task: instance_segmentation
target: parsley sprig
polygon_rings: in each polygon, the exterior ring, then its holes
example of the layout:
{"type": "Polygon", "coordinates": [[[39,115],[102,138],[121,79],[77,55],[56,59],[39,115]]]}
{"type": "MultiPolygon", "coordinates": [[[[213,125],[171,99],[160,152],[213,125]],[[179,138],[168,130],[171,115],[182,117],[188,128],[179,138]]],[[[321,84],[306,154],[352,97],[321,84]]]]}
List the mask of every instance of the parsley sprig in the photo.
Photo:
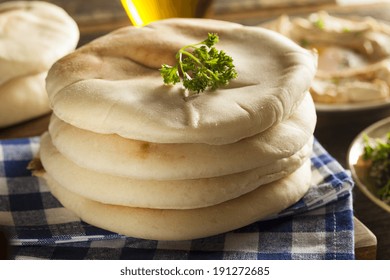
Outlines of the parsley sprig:
{"type": "Polygon", "coordinates": [[[390,201],[390,133],[388,133],[385,141],[380,139],[375,139],[374,143],[367,135],[363,135],[364,147],[363,160],[370,162],[368,173],[369,177],[377,189],[377,195],[383,200],[389,203],[390,201]]]}
{"type": "Polygon", "coordinates": [[[173,66],[163,64],[160,72],[164,80],[164,83],[168,85],[173,85],[180,82],[182,79],[183,86],[190,91],[199,93],[209,89],[214,90],[228,84],[230,80],[237,77],[237,73],[233,64],[233,59],[222,50],[219,51],[213,46],[220,41],[218,35],[214,33],[209,33],[207,39],[201,42],[195,44],[191,44],[183,47],[177,52],[176,56],[177,64],[173,66]]]}

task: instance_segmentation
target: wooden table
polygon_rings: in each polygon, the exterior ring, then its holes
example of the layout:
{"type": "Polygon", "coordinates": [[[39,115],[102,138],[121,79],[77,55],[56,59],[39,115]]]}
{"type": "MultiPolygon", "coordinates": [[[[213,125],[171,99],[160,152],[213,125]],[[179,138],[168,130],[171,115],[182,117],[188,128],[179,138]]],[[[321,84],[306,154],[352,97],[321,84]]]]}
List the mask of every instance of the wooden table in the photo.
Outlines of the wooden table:
{"type": "MultiPolygon", "coordinates": [[[[357,259],[390,259],[390,214],[380,209],[365,197],[356,187],[353,192],[355,217],[355,251],[357,259]]],[[[50,0],[54,3],[64,8],[78,23],[81,34],[79,46],[88,42],[117,28],[128,25],[129,21],[118,1],[94,0],[87,1],[65,0],[50,0]]],[[[346,154],[350,143],[359,132],[374,120],[374,118],[347,118],[341,116],[345,121],[340,123],[340,116],[325,115],[318,115],[318,123],[315,135],[323,146],[346,168],[346,154]]],[[[307,13],[321,8],[343,14],[372,14],[379,18],[390,20],[390,4],[375,5],[368,8],[359,6],[347,7],[337,7],[327,4],[320,7],[297,7],[293,9],[278,8],[267,10],[250,10],[240,11],[225,9],[223,13],[217,10],[213,10],[206,16],[210,17],[238,22],[250,25],[256,25],[268,18],[287,12],[294,14],[307,13]]],[[[0,139],[34,136],[39,135],[46,130],[50,117],[47,115],[25,123],[4,129],[0,129],[0,139]]],[[[375,115],[376,119],[382,116],[375,115]]]]}

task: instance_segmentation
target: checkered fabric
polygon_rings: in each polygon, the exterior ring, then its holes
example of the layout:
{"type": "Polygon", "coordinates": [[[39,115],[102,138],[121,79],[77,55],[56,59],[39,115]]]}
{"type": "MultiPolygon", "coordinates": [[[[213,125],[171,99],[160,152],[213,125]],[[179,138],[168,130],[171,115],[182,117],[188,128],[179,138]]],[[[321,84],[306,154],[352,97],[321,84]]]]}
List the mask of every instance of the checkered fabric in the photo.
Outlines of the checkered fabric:
{"type": "Polygon", "coordinates": [[[311,159],[313,175],[312,186],[304,198],[294,205],[268,220],[255,223],[234,231],[212,237],[187,241],[173,242],[137,239],[122,236],[115,233],[97,228],[85,223],[61,205],[49,192],[44,182],[34,176],[25,168],[39,148],[39,137],[0,141],[0,230],[5,231],[11,240],[12,258],[17,259],[354,259],[352,192],[353,182],[348,173],[315,141],[313,154],[311,159]]]}

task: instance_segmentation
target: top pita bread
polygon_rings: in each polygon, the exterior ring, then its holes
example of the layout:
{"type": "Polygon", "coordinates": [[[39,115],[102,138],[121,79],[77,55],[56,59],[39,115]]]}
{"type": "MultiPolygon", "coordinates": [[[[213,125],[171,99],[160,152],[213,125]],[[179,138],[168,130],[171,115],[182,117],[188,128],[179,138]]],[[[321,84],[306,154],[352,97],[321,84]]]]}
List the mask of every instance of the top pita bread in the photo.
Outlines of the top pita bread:
{"type": "Polygon", "coordinates": [[[71,17],[61,8],[47,2],[33,1],[13,1],[0,4],[0,84],[15,77],[36,74],[47,71],[56,60],[74,50],[78,42],[79,37],[79,33],[77,25],[71,17]]]}
{"type": "Polygon", "coordinates": [[[61,119],[74,126],[102,134],[117,134],[126,138],[158,143],[189,143],[228,144],[259,133],[289,117],[300,103],[311,84],[316,68],[316,58],[314,54],[300,47],[288,39],[274,32],[257,27],[246,27],[239,24],[205,19],[169,19],[156,22],[142,28],[126,27],[93,41],[57,62],[49,72],[47,79],[47,89],[54,112],[61,119]],[[158,70],[163,63],[174,65],[174,54],[183,46],[204,40],[209,32],[218,33],[220,40],[217,47],[232,56],[239,76],[226,87],[210,92],[184,97],[182,85],[165,86],[158,70]]]}

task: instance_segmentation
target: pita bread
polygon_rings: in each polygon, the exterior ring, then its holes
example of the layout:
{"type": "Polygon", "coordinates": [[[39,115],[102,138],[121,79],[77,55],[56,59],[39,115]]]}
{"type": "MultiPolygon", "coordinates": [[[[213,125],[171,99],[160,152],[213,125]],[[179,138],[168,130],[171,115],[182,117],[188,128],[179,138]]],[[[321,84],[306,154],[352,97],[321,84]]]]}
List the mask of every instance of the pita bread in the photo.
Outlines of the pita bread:
{"type": "Polygon", "coordinates": [[[79,166],[99,172],[119,176],[123,176],[147,180],[177,180],[216,177],[240,172],[269,164],[277,160],[291,156],[300,150],[312,137],[316,122],[316,116],[314,104],[308,93],[294,115],[288,119],[262,133],[232,144],[222,145],[194,144],[159,144],[127,139],[113,134],[109,135],[99,134],[77,128],[62,121],[53,115],[49,126],[49,130],[54,144],[61,153],[79,166]]]}
{"type": "Polygon", "coordinates": [[[36,75],[26,76],[10,80],[0,86],[0,127],[5,127],[43,115],[50,112],[49,104],[45,87],[45,83],[46,73],[41,73],[36,75]]]}
{"type": "Polygon", "coordinates": [[[125,138],[157,143],[191,143],[224,144],[232,143],[259,133],[290,117],[304,97],[310,85],[316,70],[316,55],[275,32],[257,27],[250,27],[228,22],[204,19],[169,19],[155,22],[143,28],[126,27],[102,37],[84,46],[57,62],[49,72],[47,80],[47,89],[54,112],[61,119],[73,126],[103,134],[117,134],[125,138]],[[219,33],[220,41],[216,47],[232,56],[239,76],[226,87],[186,97],[181,85],[165,86],[158,70],[164,62],[173,65],[176,52],[183,46],[205,40],[209,32],[219,33]]]}
{"type": "Polygon", "coordinates": [[[67,208],[72,211],[87,223],[108,230],[132,237],[159,240],[185,240],[205,237],[222,233],[242,227],[275,214],[296,202],[306,193],[310,185],[311,172],[309,160],[296,171],[285,178],[263,186],[251,192],[232,200],[209,207],[185,210],[167,210],[129,207],[104,204],[85,198],[67,190],[51,178],[49,174],[45,173],[44,177],[53,195],[67,208]]]}
{"type": "Polygon", "coordinates": [[[297,42],[304,40],[309,43],[309,45],[313,43],[318,46],[338,46],[353,50],[364,55],[372,61],[377,61],[386,58],[390,55],[390,50],[388,46],[390,43],[390,28],[388,24],[370,17],[363,17],[333,16],[324,11],[321,11],[317,13],[313,13],[305,17],[297,17],[291,18],[289,34],[287,36],[297,42]]]}
{"type": "Polygon", "coordinates": [[[0,52],[0,84],[16,77],[35,74],[48,71],[54,62],[75,49],[78,42],[79,36],[78,27],[72,18],[61,8],[49,3],[41,1],[10,1],[0,4],[0,33],[1,37],[0,52]]]}
{"type": "Polygon", "coordinates": [[[298,17],[291,17],[284,15],[274,20],[267,22],[261,26],[281,33],[291,39],[309,49],[318,49],[318,69],[310,90],[314,100],[318,104],[317,109],[321,110],[321,106],[335,105],[340,109],[344,107],[339,104],[362,103],[364,107],[375,106],[381,102],[387,102],[390,98],[390,27],[387,23],[368,17],[360,17],[332,16],[323,11],[298,17]]]}
{"type": "Polygon", "coordinates": [[[50,135],[46,133],[41,137],[40,159],[45,171],[62,186],[70,191],[87,198],[104,203],[136,207],[170,209],[185,209],[203,207],[217,204],[237,197],[253,190],[259,186],[282,178],[296,170],[310,157],[312,149],[312,139],[297,153],[287,158],[281,159],[266,166],[245,172],[218,177],[202,179],[172,181],[152,181],[113,176],[81,168],[61,155],[51,143],[50,135]]]}

